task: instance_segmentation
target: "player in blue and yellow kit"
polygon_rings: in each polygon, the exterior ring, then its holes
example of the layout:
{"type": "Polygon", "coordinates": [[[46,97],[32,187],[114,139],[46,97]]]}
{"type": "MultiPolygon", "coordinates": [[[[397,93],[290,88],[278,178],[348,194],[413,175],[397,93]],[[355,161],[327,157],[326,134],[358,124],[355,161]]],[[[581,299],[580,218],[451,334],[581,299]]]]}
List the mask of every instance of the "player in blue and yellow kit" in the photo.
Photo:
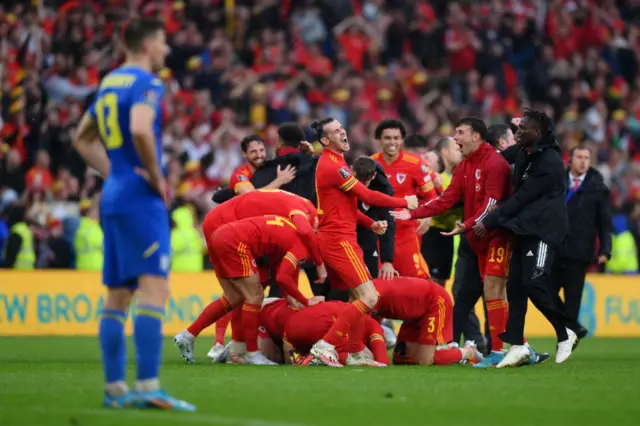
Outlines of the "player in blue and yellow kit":
{"type": "Polygon", "coordinates": [[[108,289],[100,324],[99,334],[106,382],[104,406],[111,408],[137,407],[195,411],[195,406],[172,397],[160,388],[158,379],[162,348],[162,319],[169,294],[168,275],[170,263],[170,226],[166,204],[166,183],[161,170],[161,120],[160,102],[163,92],[162,82],[151,72],[163,66],[168,50],[163,23],[148,19],[134,19],[124,28],[123,35],[128,58],[124,64],[103,78],[95,102],[81,120],[74,145],[81,156],[106,179],[101,199],[101,221],[104,233],[104,259],[103,280],[108,289]],[[138,296],[134,322],[134,342],[136,350],[137,378],[134,392],[130,391],[125,381],[126,363],[126,349],[124,329],[128,309],[136,290],[138,296]]]}

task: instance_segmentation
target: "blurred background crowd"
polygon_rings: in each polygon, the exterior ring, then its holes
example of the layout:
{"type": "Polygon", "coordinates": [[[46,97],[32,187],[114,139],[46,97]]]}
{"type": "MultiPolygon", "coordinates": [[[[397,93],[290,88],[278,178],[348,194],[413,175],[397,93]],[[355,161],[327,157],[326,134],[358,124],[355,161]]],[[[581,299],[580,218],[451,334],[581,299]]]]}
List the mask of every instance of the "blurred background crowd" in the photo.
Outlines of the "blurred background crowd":
{"type": "Polygon", "coordinates": [[[196,230],[204,212],[213,206],[210,196],[244,160],[238,142],[249,134],[260,134],[272,150],[277,138],[277,126],[284,122],[297,121],[305,130],[316,117],[333,116],[347,127],[352,148],[350,158],[378,151],[372,132],[382,118],[401,118],[410,131],[426,135],[433,146],[440,137],[451,135],[455,119],[468,114],[482,117],[488,124],[508,122],[527,106],[544,111],[556,121],[557,137],[565,153],[581,142],[590,146],[593,166],[600,170],[610,191],[617,232],[631,232],[637,243],[640,220],[640,0],[216,0],[169,1],[165,0],[56,0],[8,1],[0,4],[0,209],[4,214],[0,232],[0,245],[17,215],[26,215],[37,242],[37,267],[75,267],[75,252],[102,242],[94,226],[101,182],[70,147],[76,126],[96,90],[101,77],[124,60],[119,36],[122,25],[131,14],[158,16],[166,23],[172,53],[158,76],[165,82],[163,158],[175,199],[191,202],[196,208],[193,216],[180,209],[179,223],[196,230]],[[25,212],[9,211],[8,206],[16,200],[26,200],[25,212]],[[79,240],[83,225],[93,230],[79,240]]]}

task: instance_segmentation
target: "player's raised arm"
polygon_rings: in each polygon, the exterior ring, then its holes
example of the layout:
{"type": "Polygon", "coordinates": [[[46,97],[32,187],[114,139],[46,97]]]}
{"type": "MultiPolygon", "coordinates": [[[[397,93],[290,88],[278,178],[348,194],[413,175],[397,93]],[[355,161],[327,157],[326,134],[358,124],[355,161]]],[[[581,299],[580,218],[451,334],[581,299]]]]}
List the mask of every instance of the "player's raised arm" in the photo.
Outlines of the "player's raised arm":
{"type": "Polygon", "coordinates": [[[336,170],[337,175],[342,179],[337,185],[339,189],[345,192],[351,191],[356,197],[365,203],[377,207],[400,208],[409,208],[413,206],[410,204],[409,199],[393,197],[387,195],[376,191],[371,190],[355,178],[351,170],[348,166],[344,166],[336,170]]]}
{"type": "Polygon", "coordinates": [[[88,165],[98,171],[102,178],[106,178],[110,172],[110,162],[104,146],[99,139],[99,133],[97,121],[95,115],[95,106],[92,106],[83,116],[77,129],[76,136],[73,141],[73,145],[79,154],[88,165]]]}
{"type": "MultiPolygon", "coordinates": [[[[437,198],[410,212],[410,218],[415,219],[436,216],[445,212],[454,206],[459,201],[462,196],[462,179],[465,177],[455,172],[450,184],[444,192],[437,198]]],[[[397,219],[400,218],[394,212],[390,213],[397,219]]]]}
{"type": "Polygon", "coordinates": [[[162,94],[162,84],[160,80],[155,78],[151,81],[141,80],[134,83],[139,87],[134,87],[133,100],[133,104],[130,114],[130,130],[132,137],[134,146],[141,160],[144,167],[149,175],[149,183],[163,196],[165,196],[164,184],[164,178],[159,164],[155,141],[154,127],[154,123],[162,94]]]}

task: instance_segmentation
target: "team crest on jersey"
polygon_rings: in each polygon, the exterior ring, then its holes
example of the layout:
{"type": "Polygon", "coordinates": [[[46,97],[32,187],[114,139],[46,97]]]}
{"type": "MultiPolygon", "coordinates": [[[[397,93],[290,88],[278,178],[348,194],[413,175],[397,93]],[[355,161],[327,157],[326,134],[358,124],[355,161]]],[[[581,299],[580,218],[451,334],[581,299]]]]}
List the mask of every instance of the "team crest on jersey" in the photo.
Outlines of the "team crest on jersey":
{"type": "Polygon", "coordinates": [[[426,173],[430,172],[429,171],[428,167],[424,164],[422,164],[421,167],[422,172],[426,173]]]}
{"type": "Polygon", "coordinates": [[[241,181],[248,181],[248,180],[247,176],[243,174],[239,174],[238,176],[238,180],[241,181]]]}
{"type": "Polygon", "coordinates": [[[350,176],[351,178],[351,173],[347,167],[343,167],[338,170],[338,171],[340,175],[343,179],[348,179],[350,176]]]}
{"type": "Polygon", "coordinates": [[[475,189],[477,192],[480,191],[481,187],[479,183],[476,183],[475,189]]]}
{"type": "Polygon", "coordinates": [[[476,179],[480,179],[481,174],[480,169],[476,169],[475,174],[476,179]]]}
{"type": "Polygon", "coordinates": [[[406,178],[406,174],[402,173],[398,173],[396,176],[397,181],[399,184],[403,184],[405,182],[406,178]]]}

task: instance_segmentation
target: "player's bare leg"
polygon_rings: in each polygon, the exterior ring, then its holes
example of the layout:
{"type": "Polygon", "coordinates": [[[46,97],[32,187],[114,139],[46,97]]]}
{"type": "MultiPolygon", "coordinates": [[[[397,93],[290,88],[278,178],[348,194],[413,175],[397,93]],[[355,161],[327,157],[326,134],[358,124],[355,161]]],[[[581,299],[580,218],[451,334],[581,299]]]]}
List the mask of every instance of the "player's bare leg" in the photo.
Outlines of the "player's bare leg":
{"type": "Polygon", "coordinates": [[[138,300],[136,308],[136,315],[134,321],[134,344],[136,348],[137,377],[135,386],[137,395],[136,404],[137,408],[158,408],[165,409],[169,408],[181,411],[194,411],[195,407],[187,402],[179,400],[169,395],[161,389],[158,377],[161,359],[163,341],[162,336],[162,321],[164,313],[164,308],[170,295],[168,279],[160,276],[144,275],[138,278],[138,300]]]}
{"type": "MultiPolygon", "coordinates": [[[[241,304],[244,300],[244,296],[236,287],[230,279],[218,277],[218,279],[223,291],[223,295],[208,306],[212,315],[215,320],[222,318],[225,314],[241,304]]],[[[174,337],[174,342],[181,352],[181,355],[187,362],[192,363],[195,361],[194,354],[195,335],[191,328],[195,323],[191,327],[187,329],[180,332],[174,337]]]]}
{"type": "Polygon", "coordinates": [[[378,302],[379,297],[375,287],[372,281],[367,281],[350,290],[350,295],[353,302],[350,302],[348,306],[340,315],[325,336],[313,346],[310,352],[314,357],[326,365],[334,367],[339,367],[343,366],[339,362],[336,346],[344,342],[347,338],[351,325],[364,315],[368,315],[378,302]]]}
{"type": "Polygon", "coordinates": [[[242,319],[246,348],[246,358],[245,363],[259,365],[277,365],[268,359],[259,351],[258,342],[258,330],[260,322],[259,319],[264,297],[264,290],[262,286],[259,274],[254,273],[248,277],[238,278],[233,279],[234,285],[242,292],[245,301],[242,307],[242,319]]]}
{"type": "Polygon", "coordinates": [[[473,364],[482,360],[482,354],[473,346],[466,346],[462,348],[455,347],[455,345],[451,345],[439,348],[435,345],[422,345],[416,342],[402,342],[401,350],[394,353],[393,363],[397,365],[449,365],[466,361],[473,364]]]}

